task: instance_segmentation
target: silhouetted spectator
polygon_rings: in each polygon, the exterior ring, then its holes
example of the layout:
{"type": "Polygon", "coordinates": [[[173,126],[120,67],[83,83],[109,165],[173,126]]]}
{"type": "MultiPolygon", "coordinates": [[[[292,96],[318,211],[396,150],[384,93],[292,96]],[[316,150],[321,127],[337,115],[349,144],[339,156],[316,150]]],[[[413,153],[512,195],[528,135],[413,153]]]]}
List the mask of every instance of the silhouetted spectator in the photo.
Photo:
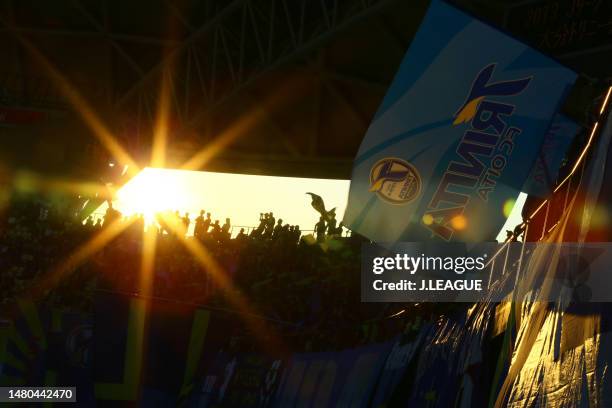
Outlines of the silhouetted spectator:
{"type": "Polygon", "coordinates": [[[247,236],[244,231],[244,228],[241,228],[235,239],[236,241],[237,242],[242,245],[246,240],[247,238],[247,236]]]}
{"type": "Polygon", "coordinates": [[[206,218],[204,221],[202,227],[202,234],[204,235],[208,234],[210,225],[211,225],[211,214],[209,213],[208,212],[206,218]]]}
{"type": "Polygon", "coordinates": [[[295,244],[299,243],[301,237],[301,233],[300,229],[298,225],[295,225],[293,231],[293,239],[295,244]]]}
{"type": "Polygon", "coordinates": [[[185,214],[182,218],[181,220],[186,232],[188,231],[190,223],[189,213],[187,212],[185,212],[185,214]]]}
{"type": "Polygon", "coordinates": [[[335,236],[337,232],[336,228],[337,222],[335,216],[335,211],[330,213],[330,218],[328,219],[327,226],[327,234],[331,236],[335,236]]]}
{"type": "Polygon", "coordinates": [[[326,224],[324,218],[321,216],[319,220],[315,225],[314,229],[316,234],[316,238],[318,242],[322,242],[325,240],[326,224]]]}
{"type": "Polygon", "coordinates": [[[223,226],[222,227],[222,231],[225,239],[229,239],[230,237],[230,233],[231,225],[230,218],[226,218],[226,220],[223,226]]]}
{"type": "Polygon", "coordinates": [[[194,231],[194,235],[195,237],[200,239],[202,238],[204,233],[203,229],[204,225],[204,217],[205,211],[201,209],[199,216],[195,218],[194,231]]]}
{"type": "Polygon", "coordinates": [[[336,231],[336,235],[341,237],[343,232],[344,224],[345,223],[341,222],[340,223],[336,231]]]}
{"type": "Polygon", "coordinates": [[[104,218],[104,226],[109,226],[112,222],[121,218],[121,213],[113,208],[113,205],[111,201],[108,201],[108,207],[105,213],[104,218]]]}
{"type": "Polygon", "coordinates": [[[262,237],[265,239],[269,239],[272,237],[275,225],[275,219],[272,212],[270,212],[267,217],[266,219],[265,228],[262,237]]]}
{"type": "Polygon", "coordinates": [[[279,219],[276,225],[273,230],[272,237],[274,239],[276,239],[280,237],[282,229],[283,229],[283,220],[281,219],[279,219]]]}
{"type": "Polygon", "coordinates": [[[262,236],[264,232],[265,228],[267,224],[268,214],[266,213],[260,213],[259,223],[258,227],[254,229],[251,233],[252,236],[257,237],[262,236]]]}
{"type": "Polygon", "coordinates": [[[214,224],[212,226],[211,234],[213,239],[217,241],[221,241],[222,239],[221,234],[222,232],[219,220],[215,220],[214,224]]]}

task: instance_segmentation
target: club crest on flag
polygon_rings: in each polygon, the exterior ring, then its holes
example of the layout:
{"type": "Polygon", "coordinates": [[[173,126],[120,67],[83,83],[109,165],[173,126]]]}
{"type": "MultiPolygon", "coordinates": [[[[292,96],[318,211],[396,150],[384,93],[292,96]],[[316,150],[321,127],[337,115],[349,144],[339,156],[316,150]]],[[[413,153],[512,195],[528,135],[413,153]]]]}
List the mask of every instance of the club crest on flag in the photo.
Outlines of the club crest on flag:
{"type": "Polygon", "coordinates": [[[416,199],[420,193],[421,189],[421,178],[416,168],[404,160],[397,158],[385,158],[375,163],[370,172],[370,186],[369,191],[375,193],[384,200],[394,204],[406,204],[416,199]]]}
{"type": "MultiPolygon", "coordinates": [[[[348,228],[373,241],[384,243],[426,241],[480,242],[494,240],[508,217],[502,209],[517,198],[542,150],[546,134],[578,75],[574,71],[492,26],[473,17],[443,0],[431,0],[429,8],[401,63],[393,80],[363,139],[354,161],[349,198],[343,221],[348,228]]],[[[549,157],[564,157],[564,148],[560,154],[549,152],[549,157]]]]}

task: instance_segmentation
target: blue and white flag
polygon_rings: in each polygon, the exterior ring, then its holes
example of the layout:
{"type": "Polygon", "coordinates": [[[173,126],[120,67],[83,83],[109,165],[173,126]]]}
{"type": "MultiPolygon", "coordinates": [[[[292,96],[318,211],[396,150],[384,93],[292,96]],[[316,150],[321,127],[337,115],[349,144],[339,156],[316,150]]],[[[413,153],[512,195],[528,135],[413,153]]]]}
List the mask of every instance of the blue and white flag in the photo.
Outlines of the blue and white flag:
{"type": "Polygon", "coordinates": [[[580,130],[581,126],[571,119],[561,114],[554,115],[554,117],[550,127],[546,133],[539,154],[522,190],[524,193],[541,197],[547,197],[552,193],[552,189],[557,179],[559,169],[573,140],[580,130]]]}
{"type": "Polygon", "coordinates": [[[572,71],[515,39],[439,0],[433,1],[362,143],[355,159],[348,206],[344,218],[345,226],[373,240],[381,242],[416,241],[435,239],[471,242],[493,240],[505,222],[504,208],[516,198],[532,168],[552,119],[576,78],[572,71]]]}

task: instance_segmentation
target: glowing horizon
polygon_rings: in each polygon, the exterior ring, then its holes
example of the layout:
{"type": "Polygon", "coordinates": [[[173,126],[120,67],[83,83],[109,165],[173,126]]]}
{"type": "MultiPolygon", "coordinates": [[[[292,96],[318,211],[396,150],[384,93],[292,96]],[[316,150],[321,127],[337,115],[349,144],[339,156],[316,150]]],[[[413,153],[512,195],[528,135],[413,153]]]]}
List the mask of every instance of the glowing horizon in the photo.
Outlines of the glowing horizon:
{"type": "MultiPolygon", "coordinates": [[[[147,226],[155,222],[155,214],[178,210],[181,217],[188,211],[191,221],[188,233],[192,234],[195,220],[201,209],[211,213],[212,222],[218,219],[221,225],[229,218],[233,227],[257,227],[260,213],[273,212],[276,219],[283,218],[283,224],[298,225],[304,231],[311,231],[318,220],[319,214],[310,206],[310,198],[305,192],[312,192],[323,197],[328,210],[335,207],[338,223],[342,220],[347,203],[350,180],[334,179],[322,179],[241,174],[146,167],[119,189],[113,202],[113,206],[127,217],[140,213],[144,214],[147,226]]],[[[522,221],[521,210],[527,196],[521,192],[514,205],[510,205],[508,218],[496,237],[498,241],[504,241],[506,237],[506,230],[511,230],[522,221]]],[[[108,205],[104,203],[95,212],[94,218],[102,217],[108,205]]],[[[239,229],[234,228],[233,232],[234,236],[239,229]]]]}
{"type": "MultiPolygon", "coordinates": [[[[199,215],[200,210],[210,211],[213,222],[218,219],[221,225],[225,222],[225,218],[230,218],[233,226],[250,227],[257,226],[260,213],[273,212],[276,219],[283,218],[283,224],[298,225],[304,230],[312,230],[320,215],[310,205],[311,198],[305,193],[312,192],[323,197],[327,210],[336,207],[337,221],[342,220],[348,198],[349,180],[333,179],[321,179],[224,173],[146,167],[117,191],[116,198],[113,202],[113,207],[128,217],[142,212],[148,225],[152,224],[156,213],[178,210],[182,217],[187,211],[192,221],[189,233],[192,232],[194,219],[199,215]]],[[[98,217],[105,212],[108,204],[104,203],[95,212],[98,217]]]]}

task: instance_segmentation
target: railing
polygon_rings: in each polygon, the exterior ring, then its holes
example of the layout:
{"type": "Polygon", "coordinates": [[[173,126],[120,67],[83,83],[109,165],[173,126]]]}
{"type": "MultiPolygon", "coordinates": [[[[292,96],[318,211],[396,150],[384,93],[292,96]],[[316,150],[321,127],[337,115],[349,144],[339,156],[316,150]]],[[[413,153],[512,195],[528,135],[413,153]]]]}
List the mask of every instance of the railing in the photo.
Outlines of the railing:
{"type": "MultiPolygon", "coordinates": [[[[244,228],[244,233],[248,235],[255,229],[257,228],[257,226],[239,225],[232,225],[230,228],[230,235],[233,239],[237,235],[242,228],[244,228]]],[[[96,211],[92,213],[89,215],[95,220],[104,218],[104,212],[96,211]]],[[[306,229],[300,231],[302,236],[309,234],[313,234],[315,229],[306,229]]],[[[187,235],[193,235],[194,221],[195,220],[191,220],[189,231],[187,235]]],[[[343,230],[343,235],[349,231],[347,230],[343,230]]]]}
{"type": "MultiPolygon", "coordinates": [[[[516,276],[515,283],[519,279],[524,258],[526,242],[537,242],[545,240],[560,225],[560,221],[568,210],[576,210],[567,207],[576,199],[581,190],[583,176],[588,156],[592,153],[594,142],[602,126],[603,121],[610,112],[606,110],[612,91],[612,87],[609,87],[600,109],[597,121],[593,124],[586,144],[567,175],[555,187],[550,197],[544,200],[512,231],[498,250],[490,259],[486,267],[490,267],[488,287],[495,281],[497,274],[505,275],[515,269],[516,276]],[[509,265],[509,259],[515,259],[510,257],[513,246],[511,242],[522,242],[518,259],[509,265]]],[[[585,203],[577,203],[582,206],[585,203]]]]}

